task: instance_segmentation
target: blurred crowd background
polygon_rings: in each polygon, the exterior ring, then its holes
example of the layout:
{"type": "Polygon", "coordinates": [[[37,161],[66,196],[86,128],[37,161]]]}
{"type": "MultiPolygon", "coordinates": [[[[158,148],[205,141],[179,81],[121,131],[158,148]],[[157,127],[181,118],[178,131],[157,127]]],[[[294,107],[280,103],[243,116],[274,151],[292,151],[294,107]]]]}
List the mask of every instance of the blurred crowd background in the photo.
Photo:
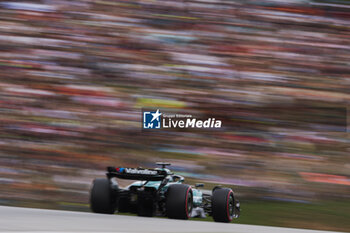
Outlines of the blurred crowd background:
{"type": "Polygon", "coordinates": [[[81,0],[0,1],[0,205],[35,205],[52,208],[87,210],[89,188],[93,179],[104,175],[105,166],[153,167],[155,161],[168,161],[172,163],[171,169],[187,177],[189,183],[204,182],[209,189],[216,184],[228,185],[236,190],[244,208],[244,200],[253,199],[270,201],[275,200],[293,203],[313,203],[319,201],[344,201],[349,208],[350,179],[349,138],[347,132],[347,109],[350,99],[350,2],[345,0],[264,0],[81,0]],[[204,118],[213,117],[223,120],[223,128],[214,130],[174,130],[142,131],[141,114],[143,108],[159,109],[163,112],[190,114],[204,118]]]}

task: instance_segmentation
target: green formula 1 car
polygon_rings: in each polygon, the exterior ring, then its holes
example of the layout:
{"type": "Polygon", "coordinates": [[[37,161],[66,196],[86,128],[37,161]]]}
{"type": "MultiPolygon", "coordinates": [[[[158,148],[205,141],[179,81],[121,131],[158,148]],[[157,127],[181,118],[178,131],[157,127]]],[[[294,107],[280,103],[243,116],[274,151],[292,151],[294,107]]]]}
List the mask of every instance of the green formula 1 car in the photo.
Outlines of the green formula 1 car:
{"type": "Polygon", "coordinates": [[[166,166],[171,165],[168,163],[157,163],[161,168],[150,169],[140,168],[107,167],[107,178],[97,179],[93,181],[90,198],[90,205],[93,212],[107,214],[113,214],[115,211],[136,213],[140,216],[152,216],[156,215],[176,219],[187,219],[191,217],[204,217],[208,215],[212,216],[215,221],[220,222],[231,222],[233,218],[238,218],[240,214],[240,204],[233,192],[230,188],[216,187],[210,192],[206,192],[199,189],[204,184],[196,184],[195,188],[184,183],[184,177],[172,173],[166,166]],[[122,189],[118,184],[117,178],[122,179],[139,180],[122,189]]]}

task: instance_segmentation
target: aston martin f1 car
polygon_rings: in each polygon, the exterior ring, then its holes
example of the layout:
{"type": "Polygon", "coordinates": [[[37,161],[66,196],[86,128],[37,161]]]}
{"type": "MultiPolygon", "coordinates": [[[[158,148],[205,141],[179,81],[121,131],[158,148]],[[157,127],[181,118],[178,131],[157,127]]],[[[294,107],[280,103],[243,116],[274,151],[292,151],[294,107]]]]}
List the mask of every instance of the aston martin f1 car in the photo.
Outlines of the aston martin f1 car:
{"type": "Polygon", "coordinates": [[[200,189],[204,184],[197,184],[193,187],[184,183],[184,177],[174,174],[167,167],[171,164],[167,163],[159,162],[160,168],[151,169],[141,168],[107,167],[106,178],[94,179],[90,195],[90,206],[92,211],[96,213],[107,214],[112,214],[118,211],[119,213],[128,212],[135,213],[141,216],[164,216],[175,219],[187,219],[191,217],[204,217],[208,215],[213,217],[216,222],[231,222],[234,218],[238,218],[240,214],[240,204],[231,188],[216,186],[212,191],[206,192],[200,189]],[[118,183],[118,179],[139,180],[122,189],[118,183]]]}

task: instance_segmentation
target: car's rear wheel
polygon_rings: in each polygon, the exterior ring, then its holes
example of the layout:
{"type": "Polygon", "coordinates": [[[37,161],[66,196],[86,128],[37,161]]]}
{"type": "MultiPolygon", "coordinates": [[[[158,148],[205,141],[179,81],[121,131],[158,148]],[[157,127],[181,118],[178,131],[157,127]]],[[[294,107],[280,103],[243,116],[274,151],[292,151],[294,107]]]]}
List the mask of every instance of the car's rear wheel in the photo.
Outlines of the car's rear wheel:
{"type": "Polygon", "coordinates": [[[169,218],[180,219],[188,219],[190,216],[192,211],[193,205],[193,195],[192,191],[191,186],[183,184],[172,184],[174,185],[170,185],[167,191],[166,198],[166,214],[169,218]]]}
{"type": "Polygon", "coordinates": [[[212,198],[212,214],[214,221],[219,222],[231,222],[235,213],[234,214],[235,208],[235,202],[233,192],[231,189],[227,188],[218,188],[213,191],[212,198]]]}
{"type": "Polygon", "coordinates": [[[101,178],[103,179],[94,179],[93,184],[90,195],[90,206],[92,211],[96,213],[108,214],[112,214],[115,212],[116,206],[116,197],[113,196],[112,189],[111,189],[109,180],[105,178],[101,178]]]}

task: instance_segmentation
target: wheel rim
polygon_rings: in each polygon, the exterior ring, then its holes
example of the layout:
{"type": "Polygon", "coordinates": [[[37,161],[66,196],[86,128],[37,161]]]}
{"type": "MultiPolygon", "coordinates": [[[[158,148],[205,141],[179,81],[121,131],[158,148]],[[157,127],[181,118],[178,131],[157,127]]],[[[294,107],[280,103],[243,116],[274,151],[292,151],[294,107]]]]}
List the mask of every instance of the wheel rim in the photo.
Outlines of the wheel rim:
{"type": "Polygon", "coordinates": [[[232,195],[230,195],[229,198],[229,202],[228,206],[229,210],[229,216],[232,220],[232,218],[234,214],[234,200],[232,195]]]}
{"type": "Polygon", "coordinates": [[[192,198],[192,194],[193,193],[189,192],[187,198],[187,211],[186,209],[187,213],[187,216],[190,217],[192,210],[192,203],[193,205],[192,201],[193,197],[192,198]]]}

